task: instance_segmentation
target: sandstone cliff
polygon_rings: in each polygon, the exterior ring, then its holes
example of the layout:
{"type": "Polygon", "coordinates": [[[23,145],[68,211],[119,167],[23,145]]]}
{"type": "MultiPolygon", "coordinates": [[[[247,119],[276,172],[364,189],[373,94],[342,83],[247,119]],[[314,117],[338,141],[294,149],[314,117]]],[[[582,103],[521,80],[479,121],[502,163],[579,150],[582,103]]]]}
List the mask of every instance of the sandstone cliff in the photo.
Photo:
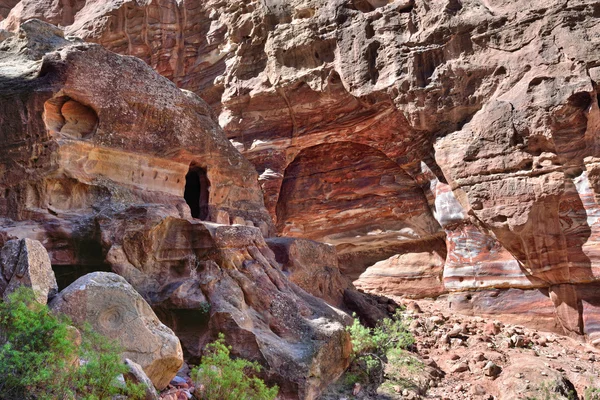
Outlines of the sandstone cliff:
{"type": "MultiPolygon", "coordinates": [[[[100,316],[115,323],[108,334],[128,341],[131,327],[104,302],[127,303],[132,298],[147,308],[139,312],[153,317],[148,324],[159,324],[135,290],[155,309],[160,319],[171,327],[181,340],[187,359],[197,359],[204,344],[223,331],[235,355],[259,361],[266,367],[264,378],[279,384],[283,398],[313,399],[344,371],[349,361],[350,341],[345,329],[349,316],[310,295],[288,280],[263,237],[273,230],[254,168],[227,140],[208,106],[196,94],[181,90],[137,58],[112,53],[101,46],[66,37],[56,26],[34,19],[24,23],[0,45],[0,246],[14,238],[38,239],[48,250],[52,266],[59,274],[60,289],[89,271],[114,271],[123,277],[106,278],[132,290],[124,299],[112,294],[99,284],[98,292],[81,292],[83,284],[63,290],[52,305],[80,317],[96,305],[108,314],[100,316]],[[68,306],[68,299],[89,299],[68,306]]],[[[176,362],[170,362],[166,372],[159,365],[148,367],[156,386],[163,389],[181,364],[181,346],[176,362]]],[[[162,345],[152,343],[146,347],[155,352],[162,345]]]]}
{"type": "Polygon", "coordinates": [[[232,143],[257,167],[265,203],[279,234],[320,240],[336,245],[342,271],[356,278],[371,264],[387,259],[366,272],[360,282],[366,288],[402,295],[425,283],[427,295],[451,291],[453,304],[467,312],[507,315],[598,340],[600,329],[597,293],[598,267],[598,157],[600,58],[600,8],[596,1],[414,0],[378,1],[374,0],[210,1],[76,1],[67,6],[48,0],[22,0],[7,14],[2,27],[14,31],[31,16],[64,26],[67,33],[101,44],[114,51],[138,56],[171,81],[202,96],[212,107],[232,143]]]}

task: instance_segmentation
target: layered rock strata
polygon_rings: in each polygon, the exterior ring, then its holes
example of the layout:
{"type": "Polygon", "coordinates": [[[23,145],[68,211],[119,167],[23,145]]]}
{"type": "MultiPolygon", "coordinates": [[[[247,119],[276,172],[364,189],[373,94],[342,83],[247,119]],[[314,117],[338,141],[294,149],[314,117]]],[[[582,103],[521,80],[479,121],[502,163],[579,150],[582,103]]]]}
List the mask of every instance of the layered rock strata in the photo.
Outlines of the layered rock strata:
{"type": "MultiPolygon", "coordinates": [[[[205,102],[189,91],[182,91],[137,58],[117,55],[99,46],[65,38],[61,30],[40,20],[29,20],[0,44],[0,153],[0,217],[0,242],[15,238],[36,238],[48,248],[53,268],[73,271],[68,277],[78,277],[91,270],[112,270],[126,279],[181,338],[186,355],[198,358],[202,345],[223,331],[235,354],[262,362],[267,380],[280,385],[283,398],[315,399],[326,384],[339,376],[349,363],[350,343],[345,327],[348,317],[289,282],[263,238],[274,228],[263,202],[256,171],[226,139],[205,102]]],[[[76,283],[63,296],[79,296],[80,285],[76,283]]],[[[158,387],[164,386],[163,378],[156,380],[143,362],[139,361],[158,387]]],[[[81,307],[91,306],[82,300],[81,307]]]]}
{"type": "MultiPolygon", "coordinates": [[[[426,198],[407,166],[415,162],[410,152],[427,156],[429,139],[423,135],[406,149],[396,145],[404,130],[411,130],[404,116],[396,110],[389,96],[381,94],[362,98],[375,81],[369,74],[378,74],[376,60],[381,43],[373,37],[376,28],[370,18],[352,4],[318,1],[228,3],[187,1],[145,2],[108,2],[80,1],[70,8],[47,1],[25,1],[18,3],[2,25],[13,31],[25,20],[34,17],[65,26],[66,32],[103,45],[113,51],[138,56],[179,86],[199,93],[219,114],[220,122],[232,141],[257,167],[268,210],[276,221],[278,234],[322,241],[336,245],[343,270],[355,279],[370,264],[398,253],[410,252],[409,247],[420,242],[442,237],[443,233],[431,212],[426,198]],[[354,65],[353,55],[364,52],[356,73],[344,65],[354,65]],[[347,79],[356,80],[348,91],[347,79]],[[353,45],[350,35],[357,38],[353,45]]],[[[392,12],[404,13],[412,4],[400,4],[392,12]]]]}
{"type": "MultiPolygon", "coordinates": [[[[512,299],[500,314],[513,315],[524,303],[520,292],[552,302],[560,326],[574,334],[596,335],[590,285],[597,281],[596,254],[599,111],[598,107],[600,12],[596,2],[584,0],[517,3],[499,0],[399,0],[390,2],[305,0],[256,2],[214,1],[116,2],[81,1],[67,8],[48,1],[24,0],[14,7],[2,25],[12,30],[32,15],[66,26],[67,31],[120,52],[137,55],[174,82],[203,96],[213,107],[230,139],[257,167],[267,206],[280,234],[326,241],[337,246],[341,270],[356,278],[370,265],[397,255],[413,260],[435,252],[430,245],[445,237],[444,290],[461,292],[477,290],[492,299],[497,290],[512,299]]],[[[421,270],[427,287],[433,287],[429,255],[426,262],[410,263],[397,277],[397,293],[414,286],[421,270]]],[[[396,267],[384,268],[380,264],[366,277],[389,276],[396,267]]]]}

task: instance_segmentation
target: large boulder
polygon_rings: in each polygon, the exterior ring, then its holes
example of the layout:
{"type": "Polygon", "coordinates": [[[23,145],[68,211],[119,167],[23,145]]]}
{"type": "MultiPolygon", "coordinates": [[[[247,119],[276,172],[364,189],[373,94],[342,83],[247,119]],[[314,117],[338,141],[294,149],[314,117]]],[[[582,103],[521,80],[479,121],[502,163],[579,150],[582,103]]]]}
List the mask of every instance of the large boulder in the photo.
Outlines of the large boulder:
{"type": "Polygon", "coordinates": [[[343,307],[343,296],[344,290],[352,286],[350,279],[342,275],[339,270],[336,250],[333,246],[305,239],[279,237],[266,239],[266,243],[274,253],[277,261],[282,265],[282,270],[290,280],[309,293],[324,300],[337,307],[343,307]]]}
{"type": "Polygon", "coordinates": [[[0,252],[0,294],[5,298],[11,293],[21,286],[26,286],[32,288],[35,294],[37,301],[43,304],[56,295],[58,288],[54,273],[51,266],[50,259],[46,250],[42,244],[38,241],[29,239],[23,239],[19,240],[11,240],[6,243],[0,252]]]}
{"type": "Polygon", "coordinates": [[[141,365],[144,371],[158,390],[165,388],[183,364],[183,353],[179,340],[170,328],[162,324],[147,303],[125,279],[113,273],[96,272],[81,277],[61,292],[50,304],[50,309],[67,315],[77,323],[88,322],[95,331],[118,342],[124,349],[124,356],[141,365]]]}
{"type": "Polygon", "coordinates": [[[136,210],[125,210],[123,214],[100,220],[99,225],[105,236],[113,240],[108,259],[113,268],[129,280],[153,306],[162,320],[172,328],[180,338],[186,355],[192,362],[198,360],[206,343],[215,339],[219,333],[223,333],[235,356],[256,361],[264,366],[263,376],[268,382],[279,386],[282,399],[315,399],[329,383],[336,380],[349,365],[351,348],[349,335],[344,328],[352,321],[348,315],[313,296],[289,280],[258,228],[241,225],[223,225],[168,217],[150,210],[136,210]]]}
{"type": "Polygon", "coordinates": [[[334,246],[306,239],[280,237],[265,239],[269,247],[273,252],[277,261],[281,264],[282,270],[289,280],[314,296],[323,299],[329,304],[349,312],[356,313],[362,322],[370,326],[376,326],[378,322],[392,314],[396,307],[395,303],[389,299],[385,299],[357,290],[354,284],[361,283],[358,281],[352,282],[350,278],[341,273],[338,264],[337,252],[334,246]],[[388,309],[388,300],[390,305],[388,309]]]}

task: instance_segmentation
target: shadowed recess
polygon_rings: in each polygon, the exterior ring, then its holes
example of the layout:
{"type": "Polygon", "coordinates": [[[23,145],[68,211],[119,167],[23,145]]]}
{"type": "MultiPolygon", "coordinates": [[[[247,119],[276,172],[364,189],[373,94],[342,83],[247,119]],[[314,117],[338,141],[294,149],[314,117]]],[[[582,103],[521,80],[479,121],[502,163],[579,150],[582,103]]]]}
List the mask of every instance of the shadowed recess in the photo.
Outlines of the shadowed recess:
{"type": "Polygon", "coordinates": [[[205,220],[208,216],[208,204],[210,183],[205,169],[191,164],[188,172],[186,176],[186,182],[184,194],[184,197],[187,203],[190,208],[192,217],[198,219],[205,220]]]}

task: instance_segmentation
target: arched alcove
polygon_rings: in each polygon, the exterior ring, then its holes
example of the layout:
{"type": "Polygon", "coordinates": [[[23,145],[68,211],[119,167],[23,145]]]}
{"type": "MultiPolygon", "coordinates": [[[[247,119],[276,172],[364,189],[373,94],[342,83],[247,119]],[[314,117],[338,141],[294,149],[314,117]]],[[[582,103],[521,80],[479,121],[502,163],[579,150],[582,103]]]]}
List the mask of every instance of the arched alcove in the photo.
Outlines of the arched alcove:
{"type": "Polygon", "coordinates": [[[186,180],[184,195],[185,200],[190,208],[192,217],[197,219],[206,220],[208,216],[208,207],[210,182],[209,182],[206,170],[194,164],[190,164],[189,170],[185,178],[186,180]]]}
{"type": "Polygon", "coordinates": [[[314,146],[301,151],[285,171],[276,210],[278,231],[282,234],[323,240],[330,236],[338,237],[346,233],[352,237],[359,235],[365,235],[370,231],[380,229],[391,229],[396,230],[406,226],[405,221],[414,216],[430,214],[426,199],[422,191],[409,175],[383,153],[367,145],[350,142],[337,142],[314,146]]]}
{"type": "Polygon", "coordinates": [[[43,118],[49,132],[53,135],[59,133],[77,139],[86,139],[92,136],[96,130],[98,125],[98,117],[95,111],[91,108],[67,96],[58,96],[47,101],[44,105],[44,111],[43,118]]]}

